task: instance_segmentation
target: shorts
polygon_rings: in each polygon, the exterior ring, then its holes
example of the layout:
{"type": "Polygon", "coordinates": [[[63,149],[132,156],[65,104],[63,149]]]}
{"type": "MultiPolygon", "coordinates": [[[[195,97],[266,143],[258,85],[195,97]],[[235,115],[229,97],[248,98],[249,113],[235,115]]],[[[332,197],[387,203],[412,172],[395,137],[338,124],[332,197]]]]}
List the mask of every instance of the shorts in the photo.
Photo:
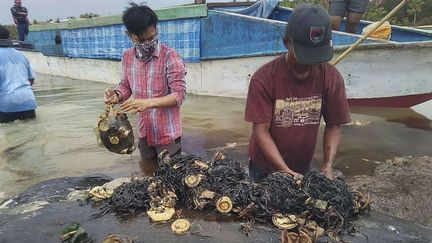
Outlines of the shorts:
{"type": "Polygon", "coordinates": [[[29,111],[15,112],[0,112],[0,123],[5,123],[12,122],[16,120],[20,120],[35,119],[36,117],[36,115],[35,110],[27,110],[29,111]]]}
{"type": "Polygon", "coordinates": [[[346,13],[346,12],[362,14],[366,12],[369,2],[369,0],[330,0],[329,3],[329,15],[332,16],[339,16],[344,17],[346,13]]]}
{"type": "Polygon", "coordinates": [[[157,146],[148,146],[146,138],[139,138],[139,141],[138,146],[141,156],[142,160],[152,160],[156,159],[160,152],[161,152],[166,149],[172,157],[173,156],[181,153],[181,137],[179,137],[169,144],[165,145],[157,146]]]}

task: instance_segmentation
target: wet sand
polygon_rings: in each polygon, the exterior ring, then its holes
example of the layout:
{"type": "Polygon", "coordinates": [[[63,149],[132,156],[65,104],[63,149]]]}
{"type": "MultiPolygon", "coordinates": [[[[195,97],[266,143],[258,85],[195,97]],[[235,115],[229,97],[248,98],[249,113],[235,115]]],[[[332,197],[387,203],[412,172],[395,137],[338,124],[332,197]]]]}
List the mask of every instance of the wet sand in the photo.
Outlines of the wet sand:
{"type": "Polygon", "coordinates": [[[348,183],[354,188],[370,193],[373,201],[372,208],[377,210],[397,217],[406,219],[426,225],[432,226],[432,191],[431,187],[432,177],[432,157],[428,156],[422,157],[397,157],[393,159],[382,162],[377,166],[373,175],[359,175],[349,179],[348,183]]]}

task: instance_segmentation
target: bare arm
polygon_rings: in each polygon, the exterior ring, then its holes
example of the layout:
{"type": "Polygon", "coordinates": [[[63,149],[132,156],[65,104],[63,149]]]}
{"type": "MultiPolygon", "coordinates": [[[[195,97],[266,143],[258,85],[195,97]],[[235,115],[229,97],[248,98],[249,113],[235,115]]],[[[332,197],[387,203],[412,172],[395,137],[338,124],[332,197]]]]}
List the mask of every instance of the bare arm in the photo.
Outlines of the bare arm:
{"type": "Polygon", "coordinates": [[[28,13],[26,12],[16,12],[19,14],[23,17],[27,17],[28,15],[28,13]]]}
{"type": "Polygon", "coordinates": [[[146,99],[132,99],[128,100],[120,105],[121,109],[125,112],[126,112],[130,111],[134,113],[138,112],[142,112],[150,108],[161,108],[168,107],[177,106],[177,101],[175,96],[171,95],[167,95],[163,97],[152,98],[146,99]]]}
{"type": "Polygon", "coordinates": [[[269,131],[270,125],[269,123],[264,124],[260,124],[254,123],[253,125],[252,136],[256,136],[255,137],[260,148],[267,160],[271,162],[271,166],[277,171],[282,171],[287,172],[291,174],[296,177],[302,176],[301,175],[293,171],[287,166],[280,153],[273,139],[270,135],[269,131]]]}
{"type": "Polygon", "coordinates": [[[16,18],[16,10],[13,8],[11,8],[11,12],[15,25],[17,25],[18,24],[16,18]]]}
{"type": "Polygon", "coordinates": [[[376,6],[382,6],[385,2],[385,0],[375,0],[373,1],[375,5],[376,6]]]}
{"type": "Polygon", "coordinates": [[[128,78],[126,71],[125,60],[125,53],[122,59],[122,78],[120,82],[115,90],[111,88],[107,88],[104,93],[104,100],[105,104],[116,104],[120,102],[124,101],[129,98],[132,94],[132,91],[129,83],[128,78]]]}
{"type": "Polygon", "coordinates": [[[329,0],[321,0],[321,4],[324,8],[328,10],[329,6],[329,0]]]}
{"type": "Polygon", "coordinates": [[[329,179],[333,179],[332,164],[334,160],[339,144],[341,136],[341,126],[339,125],[326,125],[323,138],[323,144],[324,160],[321,166],[322,171],[329,179]]]}
{"type": "Polygon", "coordinates": [[[177,106],[177,104],[176,97],[172,95],[167,95],[163,97],[153,98],[148,99],[149,107],[150,108],[161,108],[168,107],[177,106]]]}

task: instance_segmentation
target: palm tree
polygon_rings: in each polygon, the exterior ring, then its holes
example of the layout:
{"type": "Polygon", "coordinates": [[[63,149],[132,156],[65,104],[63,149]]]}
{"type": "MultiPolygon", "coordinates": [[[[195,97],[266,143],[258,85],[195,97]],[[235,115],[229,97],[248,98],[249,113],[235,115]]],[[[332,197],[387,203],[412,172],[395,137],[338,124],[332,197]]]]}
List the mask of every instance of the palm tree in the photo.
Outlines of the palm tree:
{"type": "Polygon", "coordinates": [[[408,4],[408,8],[407,13],[411,16],[413,16],[413,20],[412,24],[415,25],[417,21],[417,17],[418,13],[422,11],[423,2],[420,0],[411,0],[408,4]]]}

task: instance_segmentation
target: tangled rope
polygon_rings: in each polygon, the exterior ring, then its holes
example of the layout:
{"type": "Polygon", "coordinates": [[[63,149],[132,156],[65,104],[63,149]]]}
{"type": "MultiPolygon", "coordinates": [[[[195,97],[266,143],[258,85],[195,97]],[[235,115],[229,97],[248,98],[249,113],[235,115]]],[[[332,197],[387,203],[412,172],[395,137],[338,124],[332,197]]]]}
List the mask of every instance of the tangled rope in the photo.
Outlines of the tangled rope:
{"type": "Polygon", "coordinates": [[[290,219],[282,228],[289,229],[290,225],[301,225],[310,227],[311,221],[328,231],[337,232],[348,227],[358,213],[368,208],[361,193],[351,191],[342,179],[329,180],[322,173],[315,171],[308,172],[302,180],[296,180],[289,174],[278,172],[272,174],[259,183],[252,182],[239,162],[226,157],[223,153],[217,152],[211,160],[205,161],[199,157],[192,155],[179,155],[172,158],[164,151],[159,157],[159,169],[155,172],[155,176],[133,180],[115,189],[111,197],[104,202],[103,212],[131,213],[140,210],[147,210],[163,207],[185,207],[199,210],[217,208],[219,212],[231,212],[242,218],[257,220],[264,222],[272,222],[278,226],[280,220],[290,219]]]}

